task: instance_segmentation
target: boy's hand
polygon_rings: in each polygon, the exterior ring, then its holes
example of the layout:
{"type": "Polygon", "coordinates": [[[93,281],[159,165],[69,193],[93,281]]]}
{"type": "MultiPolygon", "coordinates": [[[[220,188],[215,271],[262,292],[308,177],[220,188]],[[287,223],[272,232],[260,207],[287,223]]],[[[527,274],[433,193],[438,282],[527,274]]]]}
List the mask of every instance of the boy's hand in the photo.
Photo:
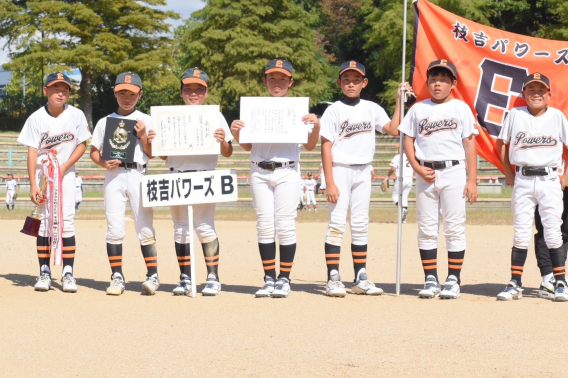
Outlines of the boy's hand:
{"type": "Polygon", "coordinates": [[[424,166],[420,166],[418,170],[416,170],[416,173],[422,177],[426,182],[430,183],[434,183],[435,179],[435,170],[432,169],[424,166]]]}
{"type": "Polygon", "coordinates": [[[152,129],[148,133],[148,142],[150,142],[151,143],[153,139],[154,139],[156,135],[156,131],[152,129]]]}
{"type": "Polygon", "coordinates": [[[30,189],[30,198],[32,202],[36,205],[40,205],[43,202],[44,198],[44,197],[41,191],[37,186],[33,185],[32,186],[30,189]]]}
{"type": "Polygon", "coordinates": [[[236,140],[237,139],[238,139],[240,131],[245,125],[244,122],[243,122],[239,120],[236,120],[232,122],[231,127],[231,131],[236,140]]]}
{"type": "Polygon", "coordinates": [[[66,172],[69,168],[66,163],[62,163],[64,164],[60,164],[59,169],[60,169],[60,173],[62,176],[65,175],[66,172]]]}
{"type": "Polygon", "coordinates": [[[467,199],[465,200],[471,204],[475,203],[478,197],[478,191],[477,186],[475,181],[470,181],[468,180],[464,189],[463,196],[467,199]]]}
{"type": "Polygon", "coordinates": [[[336,204],[340,195],[340,193],[337,186],[333,183],[329,185],[328,185],[326,190],[326,194],[328,202],[335,204],[336,204]]]}
{"type": "Polygon", "coordinates": [[[137,134],[138,139],[140,139],[143,137],[147,136],[145,123],[141,120],[137,120],[137,122],[134,128],[137,134]]]}
{"type": "Polygon", "coordinates": [[[313,124],[315,129],[320,127],[320,123],[318,117],[314,114],[307,114],[309,115],[305,115],[302,119],[302,122],[306,124],[313,124]]]}
{"type": "Polygon", "coordinates": [[[116,160],[105,161],[105,168],[109,170],[113,170],[117,168],[121,163],[121,161],[116,159],[116,160]]]}
{"type": "Polygon", "coordinates": [[[507,186],[514,186],[515,176],[514,170],[512,173],[505,173],[505,182],[507,186]]]}
{"type": "Polygon", "coordinates": [[[561,181],[561,187],[563,191],[568,185],[568,175],[565,171],[564,174],[563,173],[560,183],[561,181]]]}
{"type": "Polygon", "coordinates": [[[224,141],[226,136],[225,131],[221,128],[219,128],[215,130],[214,135],[215,139],[220,143],[224,143],[222,142],[224,141]]]}
{"type": "MultiPolygon", "coordinates": [[[[402,95],[402,93],[401,89],[404,88],[405,93],[413,93],[413,89],[408,82],[403,83],[405,84],[400,83],[398,87],[397,98],[398,99],[400,99],[402,95]]],[[[406,100],[405,101],[406,103],[406,100]]]]}

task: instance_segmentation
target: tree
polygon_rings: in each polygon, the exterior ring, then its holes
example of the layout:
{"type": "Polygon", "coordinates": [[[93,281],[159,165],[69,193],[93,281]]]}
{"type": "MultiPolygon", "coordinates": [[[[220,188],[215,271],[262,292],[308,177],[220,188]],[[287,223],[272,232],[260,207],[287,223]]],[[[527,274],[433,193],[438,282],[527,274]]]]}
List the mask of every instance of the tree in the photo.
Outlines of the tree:
{"type": "Polygon", "coordinates": [[[305,11],[303,7],[290,0],[211,0],[203,9],[193,14],[193,18],[187,21],[181,30],[181,48],[185,55],[184,67],[198,67],[208,73],[210,80],[210,91],[208,103],[221,104],[224,113],[229,117],[237,116],[240,96],[259,96],[267,93],[262,81],[264,67],[269,60],[277,58],[286,59],[293,63],[295,83],[289,93],[293,96],[310,96],[312,106],[329,92],[329,78],[332,74],[327,59],[322,50],[316,47],[316,34],[310,26],[317,22],[317,18],[305,11]]]}
{"type": "Polygon", "coordinates": [[[82,80],[79,87],[80,107],[84,112],[91,127],[93,123],[92,114],[92,101],[93,83],[103,75],[117,73],[130,70],[139,73],[146,83],[171,83],[176,79],[170,72],[169,64],[172,58],[172,47],[167,18],[178,18],[177,13],[157,10],[151,7],[166,4],[166,0],[84,0],[80,2],[71,0],[0,0],[0,37],[6,37],[8,41],[6,45],[12,48],[11,61],[4,65],[6,69],[29,72],[45,66],[46,73],[58,70],[70,70],[77,69],[81,72],[82,80]]]}

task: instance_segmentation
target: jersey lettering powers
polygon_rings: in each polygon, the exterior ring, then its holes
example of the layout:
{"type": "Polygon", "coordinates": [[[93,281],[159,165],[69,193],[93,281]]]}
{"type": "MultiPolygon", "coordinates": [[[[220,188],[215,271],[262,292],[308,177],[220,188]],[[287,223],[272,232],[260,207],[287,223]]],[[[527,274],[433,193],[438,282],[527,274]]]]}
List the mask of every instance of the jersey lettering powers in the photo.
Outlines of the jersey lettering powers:
{"type": "Polygon", "coordinates": [[[368,164],[372,162],[375,152],[375,135],[374,130],[383,133],[383,127],[389,123],[390,119],[382,107],[375,103],[365,100],[360,100],[358,104],[351,106],[338,101],[327,108],[320,121],[321,125],[320,135],[332,143],[332,160],[334,163],[347,164],[368,164]]]}
{"type": "Polygon", "coordinates": [[[521,166],[548,167],[562,167],[562,162],[563,144],[566,144],[568,140],[568,121],[562,112],[556,108],[548,107],[545,113],[537,118],[531,115],[527,107],[518,107],[512,109],[505,121],[498,138],[503,140],[506,145],[510,143],[509,150],[509,159],[511,164],[521,166]]]}
{"type": "Polygon", "coordinates": [[[463,139],[478,134],[475,118],[469,106],[461,100],[453,99],[445,103],[439,104],[432,102],[430,98],[417,103],[413,106],[403,120],[399,128],[401,132],[415,139],[415,155],[418,160],[427,162],[455,160],[465,160],[465,150],[463,144],[463,139]]]}

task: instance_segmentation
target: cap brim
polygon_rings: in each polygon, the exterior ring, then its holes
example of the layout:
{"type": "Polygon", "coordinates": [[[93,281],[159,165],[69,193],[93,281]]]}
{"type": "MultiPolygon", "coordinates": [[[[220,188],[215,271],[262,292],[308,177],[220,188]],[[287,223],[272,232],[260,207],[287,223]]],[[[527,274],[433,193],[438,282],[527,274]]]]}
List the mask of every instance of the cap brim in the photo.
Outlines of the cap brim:
{"type": "Polygon", "coordinates": [[[428,68],[428,71],[436,67],[438,67],[443,68],[447,70],[456,78],[457,78],[457,72],[454,72],[451,68],[446,65],[438,64],[439,65],[435,65],[428,68]]]}
{"type": "Polygon", "coordinates": [[[66,81],[62,79],[63,80],[57,80],[53,81],[46,85],[46,87],[49,87],[57,83],[63,83],[69,86],[71,90],[72,87],[73,86],[66,81]]]}
{"type": "Polygon", "coordinates": [[[265,74],[267,74],[275,72],[279,72],[284,74],[290,77],[292,77],[292,73],[284,69],[278,68],[273,68],[266,71],[265,70],[265,74]]]}
{"type": "Polygon", "coordinates": [[[187,79],[183,79],[182,82],[184,84],[188,84],[195,83],[200,84],[206,87],[208,87],[208,86],[207,82],[202,79],[196,78],[185,78],[187,79]]]}
{"type": "Polygon", "coordinates": [[[527,85],[534,82],[538,82],[543,84],[544,85],[549,89],[550,89],[550,85],[543,81],[541,80],[535,79],[533,80],[532,80],[524,84],[523,89],[524,91],[524,87],[525,89],[527,85]]]}
{"type": "Polygon", "coordinates": [[[139,93],[141,90],[141,88],[135,85],[131,84],[116,84],[114,88],[114,92],[117,92],[123,90],[128,90],[134,93],[139,93]]]}
{"type": "Polygon", "coordinates": [[[340,74],[341,76],[344,72],[352,70],[353,71],[355,71],[359,73],[364,76],[366,76],[366,74],[361,70],[357,68],[354,68],[350,67],[345,69],[341,71],[340,70],[340,74]]]}

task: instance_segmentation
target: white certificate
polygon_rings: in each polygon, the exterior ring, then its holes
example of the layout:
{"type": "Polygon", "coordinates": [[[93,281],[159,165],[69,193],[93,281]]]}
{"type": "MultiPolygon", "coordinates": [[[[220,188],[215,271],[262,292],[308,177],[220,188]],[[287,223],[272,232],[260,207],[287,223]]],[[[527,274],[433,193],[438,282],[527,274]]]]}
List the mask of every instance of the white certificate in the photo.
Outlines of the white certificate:
{"type": "Polygon", "coordinates": [[[220,143],[214,138],[214,131],[220,127],[220,109],[219,105],[209,105],[191,106],[183,105],[181,106],[163,106],[151,107],[152,128],[156,131],[156,136],[152,142],[152,155],[158,156],[201,155],[218,155],[220,152],[220,143]]]}
{"type": "Polygon", "coordinates": [[[241,97],[240,110],[240,120],[244,122],[244,126],[240,132],[240,143],[307,143],[308,139],[309,126],[302,122],[302,117],[309,113],[309,97],[241,97]]]}

